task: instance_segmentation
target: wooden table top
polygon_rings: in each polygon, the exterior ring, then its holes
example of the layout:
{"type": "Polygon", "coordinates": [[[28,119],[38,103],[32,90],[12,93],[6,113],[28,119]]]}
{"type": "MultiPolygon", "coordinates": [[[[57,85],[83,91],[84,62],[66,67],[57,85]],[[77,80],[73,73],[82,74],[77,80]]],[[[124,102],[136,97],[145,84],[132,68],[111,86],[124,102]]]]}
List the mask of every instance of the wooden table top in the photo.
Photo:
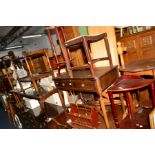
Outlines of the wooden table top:
{"type": "Polygon", "coordinates": [[[152,82],[153,84],[154,80],[152,79],[143,79],[142,77],[142,79],[126,78],[124,79],[120,79],[122,80],[118,81],[118,83],[111,86],[108,90],[108,91],[117,92],[117,93],[120,92],[130,91],[135,90],[146,87],[146,86],[151,85],[152,82]]]}
{"type": "Polygon", "coordinates": [[[155,69],[155,58],[151,58],[149,59],[144,59],[139,61],[133,62],[129,64],[128,64],[124,67],[120,67],[120,69],[118,69],[122,72],[130,72],[134,73],[139,72],[151,70],[155,69]]]}
{"type": "MultiPolygon", "coordinates": [[[[97,78],[99,78],[105,74],[106,74],[112,70],[117,68],[117,66],[112,66],[114,67],[105,66],[107,67],[98,67],[94,68],[95,73],[95,79],[91,76],[90,70],[89,69],[81,70],[74,70],[73,72],[73,76],[74,78],[72,79],[94,79],[94,80],[97,78]]],[[[67,73],[63,73],[65,74],[60,75],[60,77],[52,78],[55,79],[70,79],[67,73]]]]}

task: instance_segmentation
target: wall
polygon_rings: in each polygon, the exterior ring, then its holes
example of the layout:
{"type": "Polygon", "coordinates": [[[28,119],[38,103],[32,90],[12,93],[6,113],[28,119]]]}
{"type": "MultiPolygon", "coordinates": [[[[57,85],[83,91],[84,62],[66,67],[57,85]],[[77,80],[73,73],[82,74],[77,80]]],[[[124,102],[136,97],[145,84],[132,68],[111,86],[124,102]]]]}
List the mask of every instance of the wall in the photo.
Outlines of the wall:
{"type": "MultiPolygon", "coordinates": [[[[115,31],[113,26],[88,26],[88,34],[91,35],[102,33],[106,32],[108,36],[108,40],[109,42],[110,48],[112,59],[114,65],[118,65],[118,56],[117,51],[116,40],[115,31]]],[[[92,50],[92,57],[95,58],[99,58],[105,56],[106,56],[105,47],[103,39],[102,41],[100,41],[96,43],[92,44],[91,48],[92,50]]],[[[96,66],[98,66],[109,65],[107,61],[106,63],[104,62],[98,62],[96,66]]]]}
{"type": "Polygon", "coordinates": [[[88,33],[87,26],[78,26],[78,30],[80,35],[88,35],[88,33]]]}

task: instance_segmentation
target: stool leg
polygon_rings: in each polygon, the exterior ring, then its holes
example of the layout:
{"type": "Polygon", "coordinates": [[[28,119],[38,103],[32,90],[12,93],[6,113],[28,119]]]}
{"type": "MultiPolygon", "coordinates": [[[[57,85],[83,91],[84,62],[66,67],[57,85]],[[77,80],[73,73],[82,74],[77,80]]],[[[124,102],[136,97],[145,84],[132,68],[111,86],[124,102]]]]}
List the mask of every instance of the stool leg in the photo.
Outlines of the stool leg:
{"type": "Polygon", "coordinates": [[[133,117],[131,109],[129,96],[129,92],[125,92],[126,103],[128,107],[128,112],[130,116],[131,119],[133,119],[133,117]]]}
{"type": "Polygon", "coordinates": [[[109,98],[111,105],[113,115],[116,127],[117,128],[119,128],[119,122],[118,121],[116,109],[114,103],[113,96],[112,92],[108,92],[109,98]]]}
{"type": "Polygon", "coordinates": [[[154,86],[154,82],[152,82],[151,85],[151,90],[152,100],[153,106],[155,109],[155,93],[154,86]]]}

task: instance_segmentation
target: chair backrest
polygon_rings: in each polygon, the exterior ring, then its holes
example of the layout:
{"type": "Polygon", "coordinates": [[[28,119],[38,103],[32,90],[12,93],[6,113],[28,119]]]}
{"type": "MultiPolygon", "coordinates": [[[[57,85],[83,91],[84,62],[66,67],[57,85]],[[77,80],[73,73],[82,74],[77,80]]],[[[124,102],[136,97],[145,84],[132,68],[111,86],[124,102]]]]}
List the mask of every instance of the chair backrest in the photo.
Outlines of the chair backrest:
{"type": "Polygon", "coordinates": [[[55,64],[51,64],[54,65],[51,67],[55,70],[56,68],[58,71],[57,77],[58,76],[60,76],[61,69],[65,69],[66,71],[66,62],[64,60],[64,55],[62,49],[62,44],[64,43],[65,39],[63,31],[63,29],[60,25],[59,27],[57,26],[51,28],[54,30],[55,30],[58,40],[59,40],[60,50],[59,57],[56,51],[55,44],[54,46],[53,40],[51,36],[51,32],[50,31],[51,27],[49,27],[51,26],[47,27],[47,31],[49,40],[53,53],[55,61],[55,64]],[[61,32],[62,32],[60,37],[59,28],[61,32]]]}
{"type": "Polygon", "coordinates": [[[28,70],[30,75],[32,75],[34,73],[39,73],[48,71],[52,71],[52,68],[49,60],[48,53],[48,49],[40,49],[40,50],[29,52],[24,52],[23,54],[26,64],[26,66],[28,70]]]}
{"type": "Polygon", "coordinates": [[[110,52],[109,43],[107,37],[107,33],[103,33],[101,34],[94,35],[88,36],[80,36],[73,39],[69,40],[65,42],[66,52],[64,52],[68,55],[66,60],[70,66],[68,68],[72,69],[71,70],[71,71],[76,70],[86,69],[90,69],[90,70],[92,77],[95,77],[94,66],[95,63],[99,61],[103,61],[108,60],[111,68],[113,66],[112,62],[112,58],[110,52]],[[78,48],[82,48],[81,47],[84,49],[84,53],[86,60],[87,63],[81,66],[71,66],[71,60],[68,54],[70,52],[74,49],[78,48]],[[107,52],[107,56],[105,57],[100,58],[96,59],[93,59],[91,55],[91,49],[90,44],[93,43],[100,41],[100,40],[104,40],[106,52],[107,52]]]}

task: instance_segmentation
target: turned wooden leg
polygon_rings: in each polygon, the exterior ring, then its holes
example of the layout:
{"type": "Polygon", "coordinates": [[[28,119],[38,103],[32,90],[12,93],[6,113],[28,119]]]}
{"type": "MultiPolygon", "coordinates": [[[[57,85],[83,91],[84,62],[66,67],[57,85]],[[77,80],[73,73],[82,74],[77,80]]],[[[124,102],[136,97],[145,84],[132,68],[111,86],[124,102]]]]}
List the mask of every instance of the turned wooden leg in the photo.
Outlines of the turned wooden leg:
{"type": "Polygon", "coordinates": [[[123,98],[123,94],[121,94],[123,93],[119,94],[120,99],[123,112],[124,114],[125,112],[126,107],[125,109],[126,105],[126,104],[123,98]]]}
{"type": "Polygon", "coordinates": [[[103,97],[100,97],[99,101],[100,100],[101,107],[103,114],[106,126],[108,129],[110,128],[108,119],[105,106],[103,97]]]}
{"type": "Polygon", "coordinates": [[[112,92],[108,92],[109,98],[111,105],[113,115],[116,127],[117,128],[119,128],[119,122],[118,121],[116,109],[114,103],[113,96],[112,92]]]}
{"type": "Polygon", "coordinates": [[[131,119],[133,119],[133,113],[132,115],[131,104],[133,103],[130,103],[129,94],[129,92],[125,92],[126,103],[128,107],[128,112],[130,116],[131,119]]]}

